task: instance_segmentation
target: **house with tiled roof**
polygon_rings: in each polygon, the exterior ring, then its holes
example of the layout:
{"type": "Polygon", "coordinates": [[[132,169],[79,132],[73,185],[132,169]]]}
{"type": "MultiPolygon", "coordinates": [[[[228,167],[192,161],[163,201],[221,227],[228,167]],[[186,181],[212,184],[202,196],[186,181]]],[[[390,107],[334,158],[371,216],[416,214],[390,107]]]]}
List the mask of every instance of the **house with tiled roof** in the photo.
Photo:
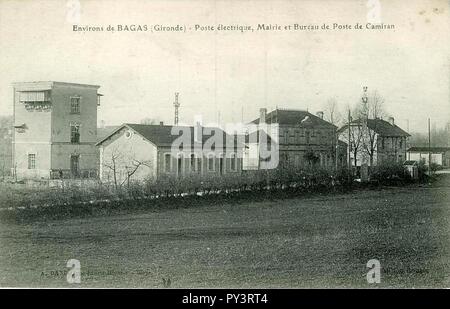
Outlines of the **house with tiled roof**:
{"type": "Polygon", "coordinates": [[[242,169],[242,150],[244,146],[244,141],[239,141],[235,135],[231,135],[216,127],[204,127],[199,124],[195,126],[182,126],[164,125],[161,121],[160,125],[152,125],[125,123],[115,129],[97,142],[100,153],[100,176],[103,181],[121,184],[130,180],[158,179],[162,176],[169,176],[180,177],[192,175],[208,176],[212,175],[239,174],[242,169]]]}
{"type": "Polygon", "coordinates": [[[265,108],[260,108],[260,117],[247,124],[255,130],[263,130],[268,134],[278,148],[278,154],[279,162],[278,167],[283,168],[303,168],[312,165],[330,169],[346,164],[346,156],[347,152],[345,143],[341,143],[337,146],[337,127],[331,123],[323,119],[323,112],[313,114],[306,110],[284,109],[278,108],[268,113],[265,108]]]}
{"type": "Polygon", "coordinates": [[[393,117],[389,117],[387,121],[381,118],[373,119],[356,119],[350,122],[350,130],[348,122],[338,130],[339,138],[350,145],[350,158],[353,166],[359,167],[363,164],[370,166],[375,166],[381,163],[403,163],[406,159],[407,139],[411,135],[396,125],[393,117]]]}

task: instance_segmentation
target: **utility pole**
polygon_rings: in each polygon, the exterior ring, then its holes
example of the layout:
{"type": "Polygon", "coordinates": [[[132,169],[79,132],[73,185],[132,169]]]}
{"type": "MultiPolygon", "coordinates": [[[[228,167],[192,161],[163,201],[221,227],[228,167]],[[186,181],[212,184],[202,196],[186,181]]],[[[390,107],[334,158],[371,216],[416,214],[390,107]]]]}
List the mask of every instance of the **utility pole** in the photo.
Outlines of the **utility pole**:
{"type": "Polygon", "coordinates": [[[178,100],[179,94],[178,92],[175,92],[175,100],[173,106],[174,104],[175,110],[174,121],[174,125],[178,125],[179,117],[179,110],[180,104],[178,100]]]}
{"type": "Polygon", "coordinates": [[[349,108],[348,113],[348,166],[350,174],[352,172],[351,159],[351,133],[350,129],[351,123],[351,113],[349,108]]]}
{"type": "Polygon", "coordinates": [[[336,129],[335,138],[335,169],[337,172],[338,168],[338,160],[339,148],[338,150],[339,144],[339,134],[336,129]]]}
{"type": "Polygon", "coordinates": [[[432,159],[431,150],[431,133],[430,122],[430,118],[428,118],[428,148],[429,152],[428,169],[428,174],[430,177],[431,173],[431,157],[432,159]]]}

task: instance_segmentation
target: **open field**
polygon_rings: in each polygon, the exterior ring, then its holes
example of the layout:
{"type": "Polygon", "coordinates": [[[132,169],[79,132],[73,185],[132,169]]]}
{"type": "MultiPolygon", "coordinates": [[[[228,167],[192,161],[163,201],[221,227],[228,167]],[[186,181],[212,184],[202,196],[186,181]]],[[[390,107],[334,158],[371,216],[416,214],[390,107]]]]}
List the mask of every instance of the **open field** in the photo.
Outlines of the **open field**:
{"type": "Polygon", "coordinates": [[[367,260],[379,259],[382,267],[381,283],[376,287],[450,287],[450,174],[445,180],[429,186],[418,186],[377,190],[357,191],[352,193],[255,202],[234,203],[163,210],[157,209],[125,214],[56,220],[43,220],[27,223],[0,223],[0,286],[67,286],[65,274],[67,260],[74,258],[81,262],[82,277],[80,287],[163,287],[163,279],[170,279],[172,287],[374,287],[366,282],[367,260]]]}

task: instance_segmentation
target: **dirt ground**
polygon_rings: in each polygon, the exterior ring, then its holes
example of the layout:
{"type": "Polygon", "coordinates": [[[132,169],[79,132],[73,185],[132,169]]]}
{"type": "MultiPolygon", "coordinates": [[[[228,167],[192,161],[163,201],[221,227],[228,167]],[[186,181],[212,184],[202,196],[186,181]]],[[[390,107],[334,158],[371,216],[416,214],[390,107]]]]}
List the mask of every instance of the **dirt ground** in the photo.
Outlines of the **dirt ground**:
{"type": "Polygon", "coordinates": [[[77,287],[162,287],[170,278],[170,287],[247,287],[288,287],[450,287],[450,175],[446,181],[429,186],[420,186],[361,191],[351,193],[260,202],[215,205],[166,210],[150,210],[144,213],[50,221],[40,221],[24,224],[0,223],[0,286],[71,287],[66,281],[67,263],[68,259],[78,259],[81,265],[81,282],[77,287]],[[368,284],[366,278],[368,269],[366,263],[371,259],[378,259],[381,264],[381,284],[368,284]]]}

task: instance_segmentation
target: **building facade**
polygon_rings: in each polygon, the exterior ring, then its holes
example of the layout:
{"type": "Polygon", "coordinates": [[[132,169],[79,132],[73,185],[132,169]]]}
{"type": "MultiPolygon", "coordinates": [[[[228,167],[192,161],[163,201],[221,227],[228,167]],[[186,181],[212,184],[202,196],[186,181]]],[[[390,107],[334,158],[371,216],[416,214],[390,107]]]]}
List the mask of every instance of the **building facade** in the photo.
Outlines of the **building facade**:
{"type": "Polygon", "coordinates": [[[363,164],[370,166],[375,166],[384,163],[403,163],[406,159],[407,139],[410,135],[395,124],[394,118],[390,117],[388,121],[381,119],[365,119],[367,120],[358,119],[350,122],[350,128],[348,123],[338,130],[340,140],[350,145],[350,161],[352,166],[359,167],[363,164]]]}
{"type": "Polygon", "coordinates": [[[96,177],[98,173],[98,150],[95,145],[97,137],[97,108],[101,94],[97,93],[100,86],[48,81],[50,82],[25,82],[13,84],[14,90],[14,103],[13,158],[12,173],[19,179],[38,179],[96,177]]]}
{"type": "Polygon", "coordinates": [[[318,111],[317,116],[302,110],[276,109],[267,114],[267,109],[263,108],[260,111],[260,117],[250,123],[250,127],[266,132],[270,137],[274,144],[278,149],[278,157],[279,163],[277,168],[302,168],[310,166],[320,167],[328,169],[345,166],[347,150],[345,142],[337,144],[337,127],[323,119],[323,113],[318,111]]]}
{"type": "Polygon", "coordinates": [[[238,144],[235,137],[227,134],[219,128],[208,128],[199,126],[194,131],[194,127],[165,125],[161,123],[160,125],[123,124],[97,143],[100,150],[100,176],[102,181],[115,183],[121,185],[131,180],[135,181],[154,180],[166,176],[175,177],[200,176],[240,175],[242,169],[242,151],[243,145],[238,144]],[[179,145],[180,138],[184,134],[189,138],[179,145]],[[233,141],[233,146],[227,142],[233,141]],[[217,135],[222,138],[216,139],[217,135]]]}
{"type": "Polygon", "coordinates": [[[431,155],[431,162],[438,165],[446,168],[450,166],[450,147],[410,147],[407,151],[407,160],[415,161],[420,162],[424,162],[427,166],[429,163],[430,157],[431,155]]]}
{"type": "Polygon", "coordinates": [[[4,177],[9,176],[11,172],[12,162],[12,117],[0,117],[0,179],[3,179],[4,177]]]}

